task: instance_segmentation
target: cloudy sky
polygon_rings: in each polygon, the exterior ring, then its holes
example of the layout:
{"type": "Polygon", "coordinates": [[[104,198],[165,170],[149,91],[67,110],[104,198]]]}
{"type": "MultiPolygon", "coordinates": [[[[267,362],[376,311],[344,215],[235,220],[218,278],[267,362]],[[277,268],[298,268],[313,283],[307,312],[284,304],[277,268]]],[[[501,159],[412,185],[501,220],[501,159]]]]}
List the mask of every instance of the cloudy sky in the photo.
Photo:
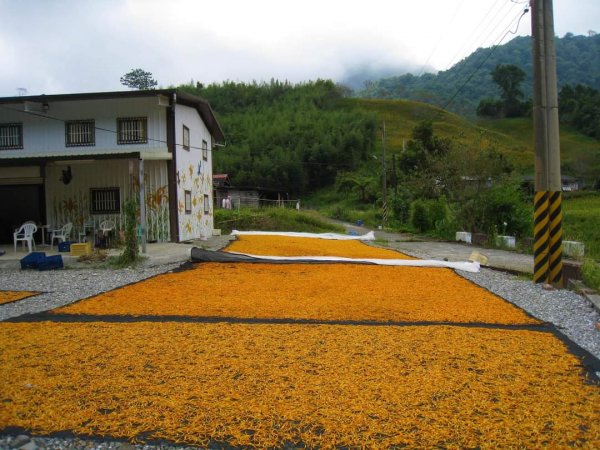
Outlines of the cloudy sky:
{"type": "MultiPolygon", "coordinates": [[[[295,82],[324,78],[341,80],[357,70],[378,71],[384,75],[444,70],[478,48],[509,41],[515,34],[530,35],[531,14],[518,20],[528,3],[524,0],[228,0],[0,0],[0,97],[17,95],[17,88],[26,88],[29,95],[77,92],[107,91],[125,89],[118,81],[123,74],[137,67],[152,72],[162,88],[192,80],[207,83],[226,80],[243,81],[279,79],[295,82]]],[[[590,29],[600,32],[600,0],[554,0],[556,34],[562,36],[567,32],[586,35],[590,29]]]]}

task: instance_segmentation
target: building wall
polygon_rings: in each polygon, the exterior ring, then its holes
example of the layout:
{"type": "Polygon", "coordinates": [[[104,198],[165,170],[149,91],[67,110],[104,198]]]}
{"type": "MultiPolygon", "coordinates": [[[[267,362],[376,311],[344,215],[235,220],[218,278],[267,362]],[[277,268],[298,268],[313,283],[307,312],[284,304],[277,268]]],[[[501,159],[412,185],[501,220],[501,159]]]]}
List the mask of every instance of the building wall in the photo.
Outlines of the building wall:
{"type": "Polygon", "coordinates": [[[201,119],[196,109],[181,105],[177,105],[175,114],[177,190],[177,201],[179,217],[179,241],[211,237],[213,228],[212,169],[212,145],[210,133],[201,119]],[[190,150],[183,148],[183,124],[190,129],[190,150]],[[187,190],[190,194],[190,210],[186,213],[185,196],[187,190]],[[207,141],[207,159],[203,160],[202,141],[207,141]],[[205,197],[207,202],[208,213],[205,212],[205,197]]]}
{"type": "MultiPolygon", "coordinates": [[[[45,189],[47,218],[46,222],[54,228],[58,228],[68,222],[73,222],[74,228],[72,238],[77,239],[78,233],[85,223],[96,227],[104,220],[111,219],[115,222],[117,230],[123,230],[125,225],[124,202],[132,195],[139,196],[138,167],[138,160],[119,159],[121,160],[81,161],[70,161],[68,165],[61,163],[51,163],[46,166],[45,189]],[[120,191],[121,214],[90,214],[90,188],[102,188],[104,187],[118,187],[120,191]],[[72,180],[66,185],[61,181],[62,171],[71,166],[72,180]],[[130,175],[130,165],[133,170],[130,175]]],[[[144,166],[146,215],[149,240],[166,241],[170,240],[166,161],[145,161],[144,166]]]]}
{"type": "Polygon", "coordinates": [[[23,124],[23,149],[2,151],[3,157],[20,156],[29,153],[53,155],[58,154],[72,154],[107,152],[137,152],[145,149],[166,150],[166,108],[158,105],[158,96],[148,98],[92,100],[50,102],[47,117],[43,114],[35,115],[14,111],[14,109],[23,109],[23,105],[15,105],[10,109],[0,108],[0,123],[19,122],[23,124]],[[148,143],[117,145],[117,117],[148,117],[148,143]],[[68,147],[65,144],[65,125],[63,121],[95,119],[95,146],[68,147]]]}

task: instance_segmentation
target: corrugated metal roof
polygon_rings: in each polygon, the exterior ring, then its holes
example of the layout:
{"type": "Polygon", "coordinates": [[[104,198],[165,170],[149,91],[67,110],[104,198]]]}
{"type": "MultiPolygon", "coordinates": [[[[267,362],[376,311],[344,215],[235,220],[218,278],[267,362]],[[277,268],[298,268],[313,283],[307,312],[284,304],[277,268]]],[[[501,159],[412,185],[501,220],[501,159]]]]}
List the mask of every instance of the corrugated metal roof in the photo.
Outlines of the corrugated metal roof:
{"type": "Polygon", "coordinates": [[[29,159],[69,158],[72,159],[89,159],[90,156],[113,155],[124,155],[139,154],[142,159],[170,159],[166,154],[170,155],[167,147],[162,147],[150,149],[141,149],[136,151],[131,148],[102,148],[82,147],[81,149],[71,148],[54,150],[39,152],[29,152],[22,150],[5,150],[0,152],[0,160],[29,159]]]}

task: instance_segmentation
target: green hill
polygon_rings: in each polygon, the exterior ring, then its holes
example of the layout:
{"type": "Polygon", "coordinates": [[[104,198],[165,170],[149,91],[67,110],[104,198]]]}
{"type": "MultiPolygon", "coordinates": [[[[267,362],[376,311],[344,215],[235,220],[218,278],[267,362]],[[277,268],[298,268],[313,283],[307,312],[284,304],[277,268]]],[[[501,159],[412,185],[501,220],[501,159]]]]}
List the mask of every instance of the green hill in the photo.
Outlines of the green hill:
{"type": "MultiPolygon", "coordinates": [[[[497,47],[479,49],[449,69],[436,74],[426,73],[419,76],[408,74],[365,82],[365,88],[356,92],[355,96],[367,98],[406,99],[421,101],[444,107],[456,92],[459,92],[447,108],[464,116],[474,116],[479,101],[485,97],[498,97],[500,93],[490,74],[498,64],[511,64],[519,67],[528,74],[522,86],[526,99],[532,96],[532,46],[530,37],[516,37],[507,43],[497,47]],[[472,79],[459,91],[459,90],[471,75],[472,79]]],[[[580,83],[600,90],[600,35],[584,36],[575,36],[569,33],[562,38],[556,38],[557,75],[559,87],[569,84],[574,85],[580,83]]]]}
{"type": "MultiPolygon", "coordinates": [[[[273,81],[268,84],[249,84],[228,82],[216,85],[187,85],[179,87],[209,100],[226,132],[228,144],[226,148],[216,152],[214,157],[215,171],[229,174],[234,185],[251,185],[277,189],[300,195],[333,185],[339,173],[375,170],[378,163],[372,157],[381,153],[381,125],[386,122],[388,157],[403,150],[403,142],[410,140],[414,126],[425,120],[432,122],[435,134],[443,138],[449,138],[456,147],[472,154],[482,150],[495,149],[506,157],[518,173],[533,174],[533,149],[532,122],[530,118],[473,121],[426,103],[404,100],[391,100],[343,98],[343,93],[330,81],[319,81],[295,85],[273,81]]],[[[600,176],[600,141],[587,137],[568,127],[561,127],[561,147],[564,173],[581,178],[590,183],[595,182],[600,176]]]]}
{"type": "MultiPolygon", "coordinates": [[[[492,145],[508,158],[518,172],[530,175],[534,170],[533,125],[531,118],[522,118],[470,121],[460,116],[425,103],[403,100],[353,99],[358,108],[372,113],[380,126],[385,119],[387,140],[387,150],[391,153],[400,151],[406,141],[410,139],[413,127],[423,120],[432,120],[436,134],[453,140],[458,145],[468,146],[477,145],[482,148],[492,145]]],[[[560,137],[562,168],[564,174],[581,178],[588,183],[594,183],[600,176],[600,141],[588,137],[569,127],[561,126],[560,137]]],[[[378,148],[381,140],[378,135],[378,148]]]]}

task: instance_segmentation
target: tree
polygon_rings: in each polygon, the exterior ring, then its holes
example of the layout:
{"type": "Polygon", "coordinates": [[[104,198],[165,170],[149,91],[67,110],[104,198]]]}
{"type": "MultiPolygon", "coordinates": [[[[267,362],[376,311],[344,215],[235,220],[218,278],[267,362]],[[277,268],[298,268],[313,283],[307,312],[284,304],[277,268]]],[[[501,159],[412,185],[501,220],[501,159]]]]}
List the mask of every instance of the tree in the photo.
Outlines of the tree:
{"type": "Polygon", "coordinates": [[[502,92],[501,97],[504,102],[513,102],[523,98],[523,93],[520,88],[520,84],[524,81],[526,73],[518,67],[510,64],[504,65],[501,64],[497,66],[491,74],[494,82],[501,88],[502,92]]]}
{"type": "Polygon", "coordinates": [[[502,92],[500,102],[490,98],[482,99],[477,109],[477,114],[481,116],[499,117],[501,115],[508,117],[517,117],[526,115],[530,105],[529,101],[523,102],[522,99],[524,95],[519,85],[525,80],[526,74],[523,70],[516,66],[511,64],[499,64],[491,73],[493,81],[499,86],[502,92]]]}
{"type": "Polygon", "coordinates": [[[338,191],[346,190],[348,189],[357,191],[360,196],[360,201],[363,203],[367,203],[374,200],[377,189],[377,183],[375,178],[371,176],[343,173],[338,176],[338,191]]]}
{"type": "Polygon", "coordinates": [[[561,122],[569,124],[575,127],[586,135],[600,139],[600,92],[592,87],[579,84],[575,86],[566,85],[562,88],[559,94],[559,112],[561,122]]]}
{"type": "Polygon", "coordinates": [[[137,68],[138,69],[133,69],[120,78],[120,82],[124,85],[131,88],[141,90],[148,90],[153,88],[157,86],[157,81],[152,78],[152,73],[144,71],[143,69],[137,68]]]}

